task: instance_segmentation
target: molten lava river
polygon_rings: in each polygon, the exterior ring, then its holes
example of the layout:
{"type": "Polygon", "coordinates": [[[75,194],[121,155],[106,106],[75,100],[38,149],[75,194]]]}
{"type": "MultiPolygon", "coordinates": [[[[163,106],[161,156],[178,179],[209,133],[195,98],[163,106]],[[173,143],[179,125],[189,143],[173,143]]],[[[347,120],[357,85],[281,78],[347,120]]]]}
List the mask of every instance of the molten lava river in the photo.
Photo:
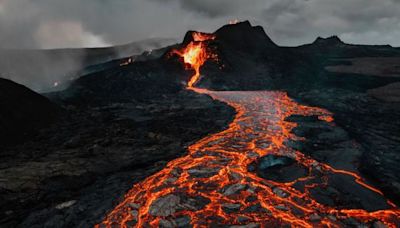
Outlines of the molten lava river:
{"type": "MultiPolygon", "coordinates": [[[[110,213],[102,224],[108,227],[128,227],[136,225],[138,227],[156,227],[172,218],[188,219],[194,227],[207,227],[211,224],[264,224],[270,227],[274,224],[291,224],[296,227],[311,227],[316,224],[311,219],[317,215],[322,218],[318,223],[322,226],[333,227],[340,226],[340,218],[346,219],[352,217],[363,222],[381,220],[383,224],[397,224],[400,213],[397,209],[373,212],[370,213],[362,210],[340,210],[320,204],[307,195],[307,189],[303,192],[291,187],[297,182],[305,181],[314,178],[321,178],[330,173],[341,172],[307,157],[300,152],[285,146],[284,141],[298,138],[289,132],[297,125],[283,120],[292,114],[309,115],[317,115],[324,120],[331,120],[329,113],[321,109],[299,105],[282,92],[214,92],[205,90],[193,89],[198,92],[207,94],[234,107],[237,112],[236,117],[227,130],[209,136],[190,146],[188,155],[170,162],[164,170],[135,185],[123,201],[110,213]],[[289,183],[280,183],[260,178],[253,172],[248,172],[248,166],[260,157],[270,154],[287,156],[295,159],[309,169],[308,176],[289,183]]],[[[364,184],[357,174],[343,171],[357,180],[364,184]]],[[[171,221],[171,227],[176,227],[171,221]]]]}
{"type": "Polygon", "coordinates": [[[206,94],[235,108],[237,113],[235,119],[226,130],[207,136],[189,147],[187,155],[172,161],[161,171],[134,185],[122,200],[97,227],[246,227],[337,227],[349,226],[342,221],[353,221],[353,224],[366,224],[363,228],[373,224],[383,227],[399,227],[400,213],[398,207],[388,201],[389,209],[371,212],[360,209],[345,209],[321,204],[310,195],[310,189],[327,185],[329,177],[333,175],[347,175],[357,184],[377,194],[383,193],[369,185],[355,172],[336,169],[326,164],[321,163],[285,145],[288,140],[307,140],[294,135],[291,131],[298,124],[284,120],[291,115],[317,116],[321,120],[334,124],[331,114],[323,109],[301,105],[292,100],[283,92],[257,91],[211,91],[190,87],[195,92],[206,94]],[[260,177],[250,166],[262,157],[271,155],[290,158],[307,170],[306,175],[289,182],[279,182],[260,177]],[[304,183],[304,188],[299,188],[294,185],[304,183]]]}

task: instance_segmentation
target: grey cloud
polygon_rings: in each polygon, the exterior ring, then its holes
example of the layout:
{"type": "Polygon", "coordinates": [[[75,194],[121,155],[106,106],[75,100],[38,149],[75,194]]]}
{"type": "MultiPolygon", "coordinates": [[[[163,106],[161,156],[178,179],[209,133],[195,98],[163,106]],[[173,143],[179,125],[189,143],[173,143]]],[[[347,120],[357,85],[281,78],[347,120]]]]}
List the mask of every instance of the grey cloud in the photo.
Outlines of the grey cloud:
{"type": "MultiPolygon", "coordinates": [[[[74,24],[82,29],[81,33],[75,34],[78,41],[96,37],[105,43],[120,44],[152,37],[170,36],[175,37],[177,32],[170,28],[177,20],[174,7],[165,7],[159,3],[145,0],[126,0],[112,1],[88,0],[84,1],[76,0],[70,0],[66,1],[60,0],[0,0],[4,10],[0,11],[0,46],[4,47],[35,48],[42,47],[43,40],[38,40],[36,35],[38,31],[49,23],[58,23],[62,25],[74,24]]],[[[55,39],[59,39],[60,43],[64,40],[67,42],[61,47],[70,47],[67,37],[63,36],[63,33],[58,33],[54,31],[53,35],[55,39]]],[[[182,27],[181,21],[178,26],[182,27]]]]}
{"type": "Polygon", "coordinates": [[[152,37],[164,37],[181,38],[188,29],[203,30],[210,32],[232,19],[248,20],[265,27],[268,33],[279,45],[295,45],[314,40],[318,36],[328,36],[336,33],[346,41],[356,43],[389,43],[396,46],[400,46],[400,38],[398,32],[400,28],[400,0],[245,0],[118,0],[114,1],[96,0],[0,0],[0,47],[13,47],[28,48],[81,46],[94,45],[120,44],[152,37]],[[42,30],[50,30],[49,34],[44,33],[40,34],[42,30]]]}
{"type": "MultiPolygon", "coordinates": [[[[280,45],[298,45],[311,42],[318,36],[328,36],[336,34],[348,43],[387,44],[400,47],[400,0],[112,0],[0,0],[0,48],[54,48],[100,46],[129,43],[150,38],[173,38],[182,39],[187,30],[195,30],[212,32],[232,19],[250,20],[253,24],[262,25],[273,40],[280,45]]],[[[6,57],[0,58],[0,65],[3,69],[0,76],[7,77],[34,88],[39,89],[47,87],[56,81],[67,81],[69,73],[80,69],[83,65],[83,56],[78,55],[55,58],[51,56],[34,57],[26,59],[17,52],[14,58],[6,57]],[[33,76],[41,76],[42,80],[36,80],[33,76]],[[38,66],[32,69],[31,64],[38,66]]]]}
{"type": "Polygon", "coordinates": [[[211,17],[216,17],[230,15],[240,12],[240,10],[245,8],[249,5],[248,2],[240,0],[223,0],[219,1],[211,0],[181,0],[180,3],[184,9],[186,9],[190,10],[194,12],[201,13],[205,14],[211,17]]]}
{"type": "Polygon", "coordinates": [[[234,15],[240,13],[252,11],[254,9],[259,5],[264,5],[266,1],[252,0],[248,1],[240,0],[217,0],[219,1],[213,0],[153,0],[161,3],[168,4],[174,3],[179,5],[183,9],[197,14],[204,15],[208,17],[215,18],[234,15]]]}
{"type": "Polygon", "coordinates": [[[389,41],[394,45],[400,45],[400,41],[395,41],[389,37],[396,36],[400,23],[400,6],[399,1],[387,0],[373,0],[369,1],[357,0],[338,1],[338,0],[285,0],[281,1],[272,1],[272,4],[264,10],[262,15],[264,23],[270,23],[271,33],[279,43],[290,44],[298,44],[306,42],[310,42],[317,36],[327,36],[335,34],[343,38],[345,41],[353,43],[384,44],[389,41]],[[356,37],[361,39],[359,41],[355,40],[356,37]],[[373,35],[378,33],[382,36],[373,35]]]}

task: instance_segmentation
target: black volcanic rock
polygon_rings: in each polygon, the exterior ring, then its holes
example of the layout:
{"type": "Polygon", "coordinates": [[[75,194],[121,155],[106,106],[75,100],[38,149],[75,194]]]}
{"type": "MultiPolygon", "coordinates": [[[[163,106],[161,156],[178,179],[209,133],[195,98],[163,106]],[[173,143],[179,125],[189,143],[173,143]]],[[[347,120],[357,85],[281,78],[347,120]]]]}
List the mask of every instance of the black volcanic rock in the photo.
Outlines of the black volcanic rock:
{"type": "Polygon", "coordinates": [[[330,37],[325,38],[319,37],[313,42],[314,45],[327,46],[333,46],[346,44],[337,36],[335,35],[330,37]]]}
{"type": "MultiPolygon", "coordinates": [[[[215,35],[217,43],[230,46],[230,48],[239,49],[243,51],[252,52],[258,51],[262,50],[266,48],[273,48],[278,47],[269,37],[261,26],[252,26],[249,21],[245,21],[234,24],[227,24],[216,31],[211,35],[215,35]]],[[[196,33],[196,31],[188,31],[185,35],[182,45],[186,45],[193,41],[193,33],[196,33]]]]}
{"type": "Polygon", "coordinates": [[[188,44],[193,41],[194,41],[193,38],[193,33],[195,33],[195,31],[189,31],[185,34],[182,44],[188,44]]]}
{"type": "MultiPolygon", "coordinates": [[[[202,69],[203,76],[196,86],[217,90],[266,90],[264,89],[298,91],[324,87],[330,87],[357,90],[382,86],[383,79],[379,79],[380,83],[373,79],[361,80],[353,75],[342,77],[327,71],[326,67],[330,66],[352,64],[348,59],[370,57],[395,57],[400,56],[399,49],[384,46],[358,45],[346,44],[336,36],[315,39],[315,42],[297,47],[279,47],[267,36],[262,28],[257,26],[253,27],[248,21],[224,26],[215,32],[216,37],[215,41],[209,44],[218,53],[218,63],[223,67],[217,67],[208,62],[202,69]]],[[[397,72],[391,67],[389,72],[397,72]]]]}
{"type": "Polygon", "coordinates": [[[185,46],[191,42],[194,41],[193,34],[198,32],[196,31],[189,31],[185,34],[182,44],[182,46],[185,46]]]}
{"type": "Polygon", "coordinates": [[[62,92],[51,94],[51,96],[62,101],[64,103],[72,103],[76,105],[91,105],[106,104],[114,102],[129,102],[133,100],[147,100],[145,99],[160,97],[166,94],[173,94],[178,92],[184,88],[184,80],[188,80],[190,72],[185,71],[183,66],[177,60],[163,56],[164,57],[156,60],[135,63],[121,67],[115,67],[98,73],[92,74],[82,77],[74,82],[68,89],[62,92]]]}
{"type": "Polygon", "coordinates": [[[9,80],[0,78],[0,146],[7,143],[7,144],[19,141],[36,129],[47,125],[53,121],[60,112],[60,109],[46,98],[32,91],[24,86],[20,85],[9,80]]]}
{"type": "Polygon", "coordinates": [[[243,21],[245,22],[240,22],[236,24],[232,24],[226,25],[217,30],[214,34],[216,35],[218,40],[223,43],[236,48],[247,50],[254,51],[259,48],[263,49],[266,48],[277,47],[277,45],[270,39],[261,26],[252,26],[249,21],[243,21]]]}
{"type": "MultiPolygon", "coordinates": [[[[313,145],[314,139],[308,139],[308,146],[300,148],[318,160],[322,158],[330,164],[338,168],[337,165],[343,166],[346,164],[358,164],[359,171],[370,180],[392,200],[396,203],[400,205],[400,183],[399,168],[400,158],[399,154],[400,148],[400,142],[398,137],[400,130],[400,103],[387,103],[370,97],[366,92],[357,92],[350,90],[324,89],[324,91],[318,90],[307,91],[297,94],[293,93],[291,96],[303,101],[310,105],[316,106],[328,109],[334,113],[335,124],[346,131],[351,140],[354,140],[362,146],[358,149],[354,147],[355,143],[340,143],[335,146],[334,142],[325,140],[325,148],[321,148],[321,144],[313,145]],[[356,159],[352,159],[357,153],[359,154],[356,159]]],[[[360,83],[368,79],[367,77],[362,77],[352,83],[360,83]]],[[[350,77],[347,75],[339,75],[342,77],[350,77]]]]}
{"type": "Polygon", "coordinates": [[[283,55],[281,49],[270,39],[261,26],[253,26],[247,21],[234,24],[225,25],[214,33],[216,39],[208,44],[209,48],[217,54],[218,58],[218,62],[208,61],[201,70],[204,75],[196,86],[219,90],[238,90],[242,89],[251,90],[255,90],[269,86],[271,89],[281,73],[276,73],[273,71],[282,71],[278,68],[288,69],[287,64],[293,63],[288,58],[292,55],[283,55]]]}
{"type": "Polygon", "coordinates": [[[302,165],[297,163],[294,159],[288,157],[282,156],[271,155],[267,155],[260,158],[256,163],[249,166],[249,170],[255,169],[258,175],[263,178],[280,182],[289,182],[304,176],[307,174],[307,170],[302,165]]]}

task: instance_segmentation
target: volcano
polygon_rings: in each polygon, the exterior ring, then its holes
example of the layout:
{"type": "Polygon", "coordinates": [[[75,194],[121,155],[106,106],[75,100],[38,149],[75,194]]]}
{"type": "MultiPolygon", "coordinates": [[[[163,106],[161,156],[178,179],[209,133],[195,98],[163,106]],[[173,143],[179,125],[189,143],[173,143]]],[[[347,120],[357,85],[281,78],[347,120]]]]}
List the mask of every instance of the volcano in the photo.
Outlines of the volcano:
{"type": "MultiPolygon", "coordinates": [[[[383,99],[382,90],[397,88],[400,50],[389,46],[373,46],[346,44],[337,37],[319,38],[313,43],[296,47],[282,47],[273,42],[262,27],[252,25],[247,21],[223,26],[212,34],[189,30],[181,43],[161,49],[162,54],[155,58],[144,58],[140,61],[117,60],[107,63],[103,70],[76,79],[66,90],[41,95],[25,91],[38,100],[46,112],[39,115],[47,120],[53,106],[64,111],[51,126],[38,126],[28,139],[2,146],[4,157],[0,172],[2,199],[1,207],[4,214],[1,225],[16,227],[46,226],[55,227],[350,227],[398,227],[400,223],[400,197],[399,162],[400,103],[396,102],[396,92],[390,92],[390,99],[383,99]]],[[[7,102],[5,110],[15,110],[14,106],[7,102]]],[[[20,114],[26,119],[31,114],[27,111],[20,114]]]]}

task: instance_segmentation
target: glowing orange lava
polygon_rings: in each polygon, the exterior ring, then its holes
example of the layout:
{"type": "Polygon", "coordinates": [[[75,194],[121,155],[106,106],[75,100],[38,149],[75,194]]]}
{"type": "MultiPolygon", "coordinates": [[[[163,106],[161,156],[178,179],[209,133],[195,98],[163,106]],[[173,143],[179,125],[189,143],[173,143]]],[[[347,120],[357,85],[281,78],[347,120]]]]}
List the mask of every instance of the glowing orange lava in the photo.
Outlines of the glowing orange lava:
{"type": "Polygon", "coordinates": [[[216,38],[215,35],[211,34],[196,32],[195,31],[192,35],[194,41],[198,42],[202,42],[210,40],[214,40],[216,38]]]}
{"type": "Polygon", "coordinates": [[[199,80],[200,76],[200,67],[204,64],[207,59],[207,54],[205,50],[204,46],[202,42],[197,43],[193,42],[191,42],[183,51],[183,52],[176,51],[175,53],[176,53],[182,57],[183,57],[185,63],[190,65],[195,71],[195,75],[192,76],[188,83],[188,87],[193,87],[194,84],[199,80]]]}
{"type": "Polygon", "coordinates": [[[190,146],[187,155],[172,161],[161,171],[134,185],[124,198],[106,217],[103,222],[95,227],[177,227],[179,222],[188,221],[195,227],[209,227],[213,225],[259,225],[263,227],[281,227],[287,225],[294,227],[343,227],[345,220],[352,219],[360,224],[371,225],[374,221],[392,228],[400,226],[400,209],[388,201],[388,209],[372,212],[360,209],[340,209],[319,203],[309,192],[312,188],[328,186],[329,175],[346,175],[373,194],[382,195],[381,191],[366,183],[358,173],[336,169],[327,164],[321,163],[286,145],[289,140],[306,140],[293,134],[292,130],[298,124],[284,120],[291,115],[317,116],[320,120],[335,124],[332,115],[324,109],[301,105],[290,99],[285,92],[249,91],[234,91],[216,92],[192,87],[200,75],[200,68],[209,57],[203,41],[193,41],[183,51],[176,51],[196,72],[189,82],[189,88],[198,93],[208,94],[212,98],[226,103],[235,108],[237,113],[235,119],[226,130],[206,137],[190,146]],[[307,175],[287,184],[261,178],[255,173],[248,170],[249,165],[257,161],[264,155],[279,155],[292,158],[308,170],[307,175]],[[304,189],[295,188],[296,184],[304,184],[304,189]]]}
{"type": "Polygon", "coordinates": [[[177,54],[183,58],[185,64],[188,64],[194,71],[195,69],[195,74],[191,78],[188,83],[188,87],[191,88],[199,80],[201,75],[200,72],[200,67],[204,65],[205,62],[209,59],[216,59],[216,55],[209,52],[206,45],[205,46],[205,41],[211,40],[215,39],[215,35],[203,33],[195,32],[192,35],[194,41],[190,42],[183,50],[177,51],[179,50],[174,50],[173,53],[177,54]]]}
{"type": "Polygon", "coordinates": [[[300,105],[292,100],[284,92],[216,92],[192,88],[196,92],[205,93],[216,99],[227,103],[235,108],[237,112],[236,117],[227,130],[209,136],[190,146],[188,155],[168,163],[167,167],[158,173],[135,185],[127,194],[124,199],[107,217],[101,224],[106,227],[157,227],[163,222],[184,216],[189,217],[192,225],[196,227],[208,227],[213,224],[221,224],[240,225],[256,223],[268,228],[290,224],[295,227],[343,227],[342,220],[351,218],[366,224],[377,220],[389,227],[396,227],[399,223],[400,210],[392,204],[393,209],[371,212],[359,209],[339,209],[321,204],[311,197],[309,190],[313,188],[325,184],[316,182],[305,186],[304,192],[294,187],[296,183],[309,182],[326,178],[330,175],[349,175],[358,183],[376,193],[381,195],[381,192],[368,184],[356,173],[343,170],[338,170],[326,164],[320,163],[306,156],[302,153],[286,146],[284,142],[290,139],[297,140],[303,140],[290,132],[297,124],[290,122],[286,122],[285,118],[293,114],[304,115],[316,115],[323,119],[332,120],[330,113],[322,109],[300,105]],[[267,154],[282,155],[293,158],[309,170],[309,175],[289,183],[281,183],[261,178],[253,172],[248,171],[247,166],[267,154]],[[171,208],[163,208],[168,212],[158,213],[157,200],[167,197],[178,200],[181,193],[192,199],[199,197],[207,199],[207,204],[199,209],[194,209],[190,206],[176,206],[173,201],[171,208]],[[234,205],[238,208],[229,213],[223,209],[228,205],[234,205]],[[203,174],[212,173],[205,177],[194,175],[198,173],[203,174]],[[247,210],[257,205],[258,210],[247,210]],[[313,219],[316,215],[320,218],[317,222],[313,219]],[[238,218],[247,218],[244,222],[238,218]],[[172,209],[175,205],[178,209],[172,209]]]}

